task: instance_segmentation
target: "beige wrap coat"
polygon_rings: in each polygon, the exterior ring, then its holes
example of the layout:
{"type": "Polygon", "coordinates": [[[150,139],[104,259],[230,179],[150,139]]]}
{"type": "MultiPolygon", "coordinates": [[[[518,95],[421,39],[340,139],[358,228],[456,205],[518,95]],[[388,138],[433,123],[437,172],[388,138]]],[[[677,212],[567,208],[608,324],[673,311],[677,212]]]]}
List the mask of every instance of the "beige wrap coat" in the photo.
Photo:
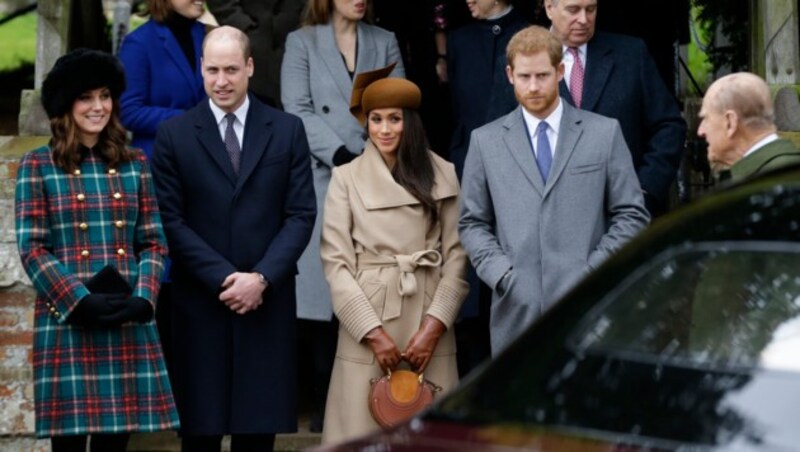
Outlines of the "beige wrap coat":
{"type": "Polygon", "coordinates": [[[348,164],[334,169],[326,200],[321,238],[321,253],[325,274],[331,290],[333,310],[340,322],[337,351],[327,401],[323,434],[323,443],[337,442],[366,434],[379,428],[369,413],[368,398],[370,379],[381,376],[382,372],[369,346],[361,342],[370,330],[382,325],[402,353],[425,314],[439,319],[448,328],[439,340],[433,356],[425,372],[425,378],[442,387],[444,392],[457,385],[456,346],[452,327],[468,289],[465,277],[467,259],[458,237],[458,184],[453,165],[430,152],[435,172],[433,195],[439,210],[439,222],[431,229],[419,201],[394,181],[378,150],[369,141],[363,154],[348,164]]]}

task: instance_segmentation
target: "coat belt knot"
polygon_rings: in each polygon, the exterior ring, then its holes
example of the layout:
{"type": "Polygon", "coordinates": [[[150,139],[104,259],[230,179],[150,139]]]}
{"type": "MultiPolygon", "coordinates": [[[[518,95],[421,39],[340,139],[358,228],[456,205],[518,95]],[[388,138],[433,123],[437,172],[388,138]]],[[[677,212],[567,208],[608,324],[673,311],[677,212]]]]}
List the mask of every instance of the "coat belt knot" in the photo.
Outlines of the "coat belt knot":
{"type": "Polygon", "coordinates": [[[402,297],[411,296],[417,294],[418,286],[415,272],[418,267],[439,267],[442,263],[442,254],[436,250],[431,249],[419,251],[408,255],[398,255],[390,256],[363,254],[359,255],[358,268],[397,266],[400,274],[397,279],[397,298],[388,293],[382,317],[383,321],[399,318],[402,312],[402,297]]]}

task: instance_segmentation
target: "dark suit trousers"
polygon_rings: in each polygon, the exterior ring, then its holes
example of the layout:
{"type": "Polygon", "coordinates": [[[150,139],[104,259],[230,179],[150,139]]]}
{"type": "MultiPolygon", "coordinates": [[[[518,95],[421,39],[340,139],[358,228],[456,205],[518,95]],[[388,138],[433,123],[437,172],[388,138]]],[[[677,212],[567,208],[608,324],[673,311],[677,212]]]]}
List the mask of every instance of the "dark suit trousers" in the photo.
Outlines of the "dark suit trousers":
{"type": "MultiPolygon", "coordinates": [[[[231,435],[231,452],[272,452],[274,447],[275,434],[241,434],[239,435],[231,435]]],[[[215,435],[213,436],[182,436],[181,447],[182,452],[221,452],[222,435],[215,435]]]]}

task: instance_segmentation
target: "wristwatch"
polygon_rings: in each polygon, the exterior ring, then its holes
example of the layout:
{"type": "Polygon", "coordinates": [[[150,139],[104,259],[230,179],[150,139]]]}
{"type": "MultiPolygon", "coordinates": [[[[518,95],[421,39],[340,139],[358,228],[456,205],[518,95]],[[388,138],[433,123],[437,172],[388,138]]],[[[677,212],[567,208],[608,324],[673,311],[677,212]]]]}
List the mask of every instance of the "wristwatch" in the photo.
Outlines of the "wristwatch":
{"type": "Polygon", "coordinates": [[[266,287],[269,285],[269,281],[264,277],[264,275],[258,272],[255,272],[255,273],[259,278],[259,282],[266,287]]]}

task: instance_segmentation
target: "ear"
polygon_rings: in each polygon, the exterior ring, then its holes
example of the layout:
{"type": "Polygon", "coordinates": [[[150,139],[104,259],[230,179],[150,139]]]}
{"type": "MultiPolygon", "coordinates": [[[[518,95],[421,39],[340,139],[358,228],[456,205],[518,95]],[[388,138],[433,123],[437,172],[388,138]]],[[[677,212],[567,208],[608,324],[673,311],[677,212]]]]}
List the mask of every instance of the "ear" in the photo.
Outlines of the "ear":
{"type": "Polygon", "coordinates": [[[552,0],[545,0],[544,3],[546,14],[548,18],[552,21],[552,10],[553,6],[552,4],[552,0]]]}
{"type": "Polygon", "coordinates": [[[507,64],[506,69],[506,73],[509,83],[513,85],[513,70],[511,66],[507,64]]]}
{"type": "Polygon", "coordinates": [[[253,58],[249,57],[246,63],[247,76],[251,78],[254,72],[254,67],[253,58]]]}
{"type": "Polygon", "coordinates": [[[725,122],[725,126],[726,136],[730,138],[734,136],[738,130],[738,113],[732,110],[728,110],[724,112],[725,122]]]}
{"type": "Polygon", "coordinates": [[[564,79],[565,70],[565,66],[563,62],[563,61],[556,66],[556,70],[557,78],[559,82],[564,79]]]}

